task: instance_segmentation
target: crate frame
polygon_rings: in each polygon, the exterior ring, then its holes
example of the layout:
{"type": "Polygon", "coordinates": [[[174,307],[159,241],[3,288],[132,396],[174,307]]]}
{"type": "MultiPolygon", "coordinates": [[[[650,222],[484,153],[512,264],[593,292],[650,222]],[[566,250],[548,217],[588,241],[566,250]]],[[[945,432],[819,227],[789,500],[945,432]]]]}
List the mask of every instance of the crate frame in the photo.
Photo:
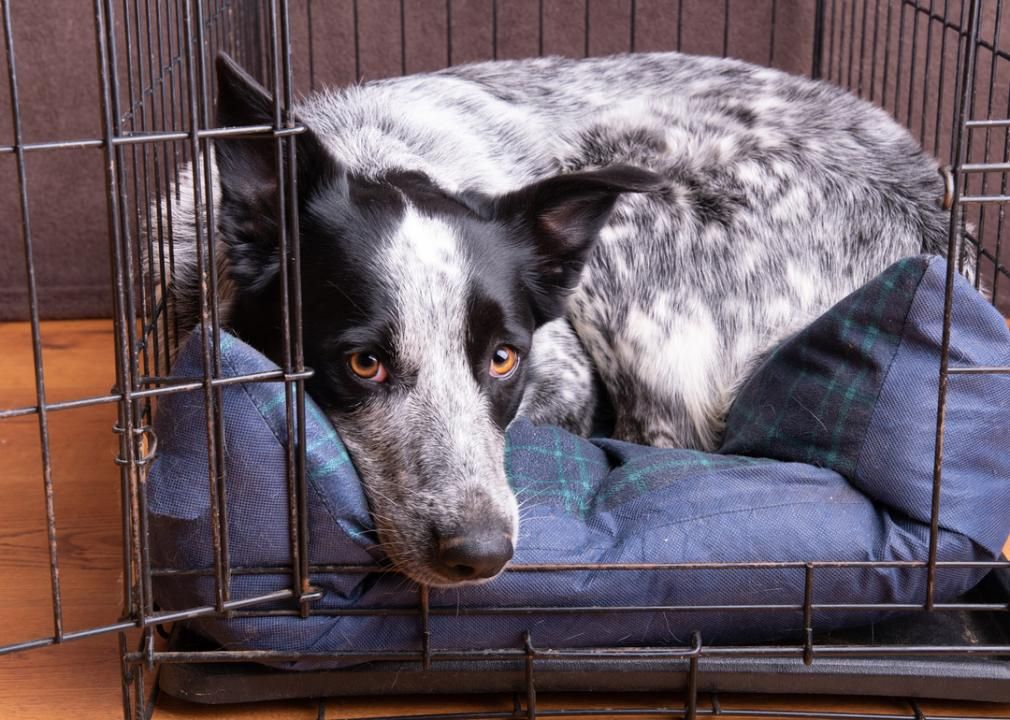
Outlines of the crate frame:
{"type": "MultiPolygon", "coordinates": [[[[0,149],[16,162],[36,388],[35,405],[0,409],[0,420],[36,415],[41,446],[53,624],[52,634],[0,647],[3,655],[104,634],[117,634],[122,662],[124,718],[150,718],[156,694],[146,687],[143,669],[276,661],[306,656],[287,652],[187,649],[180,625],[191,618],[255,615],[259,604],[287,601],[290,615],[313,615],[313,573],[384,571],[378,566],[314,566],[309,564],[304,444],[306,368],[302,349],[295,137],[302,130],[295,117],[290,2],[277,0],[94,0],[102,137],[27,143],[23,137],[11,0],[1,0],[15,142],[0,149]],[[113,286],[116,386],[105,395],[52,403],[47,400],[26,162],[26,153],[69,149],[103,152],[113,286]],[[285,260],[281,283],[284,354],[281,370],[223,378],[219,350],[212,340],[221,329],[217,295],[218,252],[213,207],[202,200],[213,193],[208,157],[216,137],[271,137],[280,171],[280,253],[285,260]],[[124,586],[121,617],[107,624],[73,631],[65,628],[48,419],[50,413],[102,404],[117,406],[124,586]],[[233,568],[229,560],[223,424],[218,412],[223,387],[246,382],[283,382],[288,434],[287,481],[291,555],[290,588],[250,598],[231,596],[231,577],[254,569],[233,568]],[[152,577],[173,572],[151,566],[144,475],[158,448],[150,420],[159,396],[182,392],[201,392],[206,409],[207,475],[212,507],[214,567],[197,572],[215,577],[215,604],[178,611],[159,611],[151,589],[152,577]],[[203,375],[197,379],[172,377],[166,349],[178,343],[179,329],[165,299],[173,262],[171,216],[173,192],[187,161],[203,171],[193,174],[199,271],[203,375]],[[213,79],[209,63],[216,49],[226,49],[275,90],[272,124],[220,129],[212,122],[213,79]],[[165,626],[175,623],[176,644],[166,649],[156,639],[165,626]],[[129,632],[139,629],[139,643],[130,648],[129,632]]],[[[990,287],[994,303],[1005,303],[1010,258],[1004,247],[1010,148],[1010,109],[993,105],[998,72],[1010,65],[1010,36],[1003,38],[1005,4],[997,0],[883,0],[873,0],[872,39],[866,56],[871,0],[816,0],[811,76],[830,80],[884,106],[911,128],[918,119],[918,139],[949,161],[947,202],[952,208],[948,252],[954,258],[962,221],[971,227],[978,283],[990,287]],[[989,91],[979,86],[987,53],[989,91]],[[933,91],[938,99],[935,116],[926,113],[933,91]],[[991,41],[984,33],[994,11],[991,41]],[[926,62],[918,79],[920,51],[926,62]]],[[[326,658],[396,663],[421,677],[439,667],[504,669],[518,679],[508,687],[518,695],[513,712],[481,716],[529,718],[570,713],[536,711],[537,686],[554,687],[551,670],[573,663],[610,673],[629,663],[655,663],[644,671],[674,678],[662,688],[683,690],[682,707],[610,709],[612,715],[660,714],[688,718],[721,714],[717,693],[706,708],[698,702],[708,663],[738,658],[743,672],[758,672],[756,662],[778,657],[808,667],[841,659],[957,658],[969,668],[976,657],[992,658],[1010,674],[1010,644],[892,644],[881,646],[820,643],[815,638],[813,611],[831,609],[812,601],[817,572],[823,568],[879,566],[910,568],[927,574],[927,592],[922,604],[861,604],[860,609],[900,609],[928,614],[1007,612],[1006,583],[993,600],[940,603],[932,596],[936,572],[945,567],[989,567],[1000,577],[1010,574],[1010,562],[952,563],[936,560],[946,399],[951,378],[963,374],[1010,373],[1010,368],[949,367],[949,348],[955,266],[948,264],[938,388],[929,555],[922,560],[886,563],[718,563],[726,569],[795,567],[805,578],[794,605],[749,609],[801,613],[805,630],[802,643],[742,647],[706,645],[697,633],[681,647],[560,649],[540,648],[528,632],[523,646],[501,651],[442,652],[431,635],[429,618],[444,610],[431,605],[427,588],[419,586],[416,612],[423,640],[420,650],[384,653],[327,653],[326,658]]],[[[512,566],[507,572],[671,570],[699,565],[642,565],[512,566]]],[[[908,714],[805,713],[798,716],[839,720],[918,720],[926,717],[913,700],[908,714]]],[[[353,0],[355,75],[361,76],[358,18],[360,0],[353,0]]],[[[730,55],[731,0],[724,0],[723,55],[730,55]]],[[[489,0],[494,57],[497,52],[499,0],[489,0]]],[[[635,51],[636,0],[630,0],[629,50],[635,51]]],[[[756,709],[732,712],[750,717],[782,716],[782,712],[756,709]]],[[[401,58],[406,71],[403,19],[407,0],[400,0],[401,58]]],[[[539,49],[543,52],[545,0],[539,0],[539,49]]],[[[643,608],[592,608],[570,610],[640,613],[643,608]]],[[[311,86],[317,84],[310,32],[308,49],[311,86]]],[[[593,2],[585,0],[586,55],[593,2]]],[[[322,8],[304,0],[309,25],[322,8]]],[[[446,63],[453,62],[452,29],[447,29],[446,63]]],[[[469,608],[468,614],[501,612],[500,608],[469,608]]],[[[771,0],[773,34],[780,2],[771,0]]],[[[769,39],[769,65],[775,57],[775,34],[769,39]]],[[[446,0],[446,24],[453,20],[452,0],[446,0]]]]}

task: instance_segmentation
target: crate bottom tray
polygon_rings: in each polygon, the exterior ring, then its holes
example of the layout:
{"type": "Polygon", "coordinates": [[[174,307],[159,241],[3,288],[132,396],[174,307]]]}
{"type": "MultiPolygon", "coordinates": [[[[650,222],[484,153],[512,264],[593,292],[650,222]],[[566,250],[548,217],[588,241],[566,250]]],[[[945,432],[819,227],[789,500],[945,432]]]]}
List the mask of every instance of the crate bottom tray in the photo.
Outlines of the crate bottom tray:
{"type": "MultiPolygon", "coordinates": [[[[816,657],[810,666],[798,658],[778,658],[702,656],[698,663],[698,692],[732,692],[783,694],[803,693],[1010,702],[1010,658],[952,653],[948,655],[857,657],[816,657]]],[[[159,671],[160,690],[179,699],[208,704],[353,695],[492,693],[527,693],[525,661],[434,662],[427,671],[417,663],[374,662],[347,669],[318,671],[287,671],[250,663],[212,663],[164,664],[159,671]]],[[[886,646],[959,646],[959,650],[981,646],[1010,646],[1010,623],[1005,612],[957,612],[919,613],[866,628],[817,637],[817,643],[886,646]]],[[[655,659],[610,658],[588,661],[536,660],[533,670],[537,692],[674,692],[686,690],[689,664],[685,658],[655,659]]],[[[975,602],[1008,602],[1006,572],[1000,571],[992,574],[965,599],[975,602]]],[[[170,645],[172,650],[212,649],[206,642],[177,628],[170,645]]]]}

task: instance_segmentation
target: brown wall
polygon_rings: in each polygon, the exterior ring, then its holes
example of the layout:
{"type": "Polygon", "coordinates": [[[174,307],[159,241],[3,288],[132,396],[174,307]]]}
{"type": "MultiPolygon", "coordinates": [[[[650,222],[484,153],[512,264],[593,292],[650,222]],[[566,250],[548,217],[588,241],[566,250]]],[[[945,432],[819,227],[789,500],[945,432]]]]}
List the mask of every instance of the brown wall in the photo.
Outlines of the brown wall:
{"type": "MultiPolygon", "coordinates": [[[[448,64],[487,59],[524,57],[541,53],[575,56],[682,48],[686,52],[730,55],[807,74],[812,60],[813,0],[544,0],[542,17],[538,0],[404,0],[358,0],[356,17],[354,0],[291,0],[290,15],[296,82],[302,93],[319,87],[440,68],[448,64]]],[[[32,239],[43,318],[110,315],[109,252],[102,149],[93,147],[58,150],[34,150],[26,153],[32,239]]],[[[24,142],[99,138],[101,133],[94,22],[90,3],[61,0],[15,0],[12,4],[24,142]]],[[[0,319],[25,318],[28,312],[15,157],[9,153],[0,157],[0,319]]],[[[233,19],[252,16],[265,5],[259,0],[204,0],[207,14],[233,19]]],[[[126,154],[131,209],[145,206],[135,199],[155,190],[134,185],[133,164],[154,163],[153,148],[137,157],[126,154]]],[[[123,16],[117,18],[121,103],[130,105],[123,16]]],[[[0,88],[0,146],[14,144],[7,84],[0,88]]],[[[219,26],[218,45],[249,43],[250,28],[219,26]]],[[[186,117],[171,115],[163,125],[150,116],[134,127],[149,129],[188,128],[186,117]]],[[[172,26],[175,2],[162,3],[166,28],[172,26]]],[[[140,2],[141,16],[130,21],[136,45],[136,22],[156,4],[140,2]]],[[[175,53],[170,30],[165,30],[166,58],[175,53]]],[[[137,44],[133,57],[146,64],[148,51],[137,44]]],[[[149,79],[132,77],[135,94],[149,79]]],[[[172,158],[178,147],[163,156],[172,158]]]]}
{"type": "MultiPolygon", "coordinates": [[[[26,152],[30,216],[35,260],[42,305],[47,315],[66,316],[106,313],[109,296],[102,151],[77,149],[26,152]]],[[[15,1],[11,3],[19,89],[23,140],[29,143],[99,137],[100,129],[94,24],[90,3],[59,0],[15,1]]],[[[0,319],[23,317],[27,312],[24,253],[20,229],[21,220],[15,155],[0,154],[0,319]]],[[[0,61],[4,72],[0,92],[0,145],[11,146],[14,140],[6,61],[0,61]]]]}

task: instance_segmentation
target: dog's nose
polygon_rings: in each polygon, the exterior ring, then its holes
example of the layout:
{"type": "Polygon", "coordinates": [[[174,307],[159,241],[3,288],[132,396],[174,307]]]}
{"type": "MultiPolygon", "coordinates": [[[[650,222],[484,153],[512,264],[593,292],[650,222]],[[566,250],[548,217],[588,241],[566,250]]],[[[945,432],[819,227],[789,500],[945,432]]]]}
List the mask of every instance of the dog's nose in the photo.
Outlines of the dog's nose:
{"type": "Polygon", "coordinates": [[[513,556],[513,547],[511,539],[507,534],[496,531],[475,530],[471,532],[443,537],[436,535],[436,550],[435,557],[438,570],[454,580],[460,581],[485,579],[495,577],[513,556]]]}

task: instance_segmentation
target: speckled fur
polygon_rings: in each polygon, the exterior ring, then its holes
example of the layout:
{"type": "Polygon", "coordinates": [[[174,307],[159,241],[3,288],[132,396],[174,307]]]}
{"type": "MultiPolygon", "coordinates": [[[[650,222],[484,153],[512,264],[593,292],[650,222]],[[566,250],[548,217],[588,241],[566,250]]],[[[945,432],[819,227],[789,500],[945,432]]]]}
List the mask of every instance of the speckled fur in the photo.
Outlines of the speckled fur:
{"type": "MultiPolygon", "coordinates": [[[[936,164],[901,127],[882,111],[832,86],[735,61],[671,54],[631,55],[576,61],[554,58],[480,64],[320,93],[301,101],[296,112],[348,174],[380,182],[391,172],[417,171],[453,198],[490,198],[554,174],[625,164],[651,170],[663,178],[661,191],[623,195],[600,233],[562,318],[541,326],[532,339],[520,413],[586,434],[597,398],[592,379],[597,372],[615,413],[614,437],[653,445],[714,449],[719,441],[724,416],[739,384],[760,354],[904,255],[945,252],[948,214],[937,206],[942,190],[936,164]]],[[[501,470],[502,430],[480,419],[479,389],[460,379],[460,339],[466,332],[444,298],[416,291],[414,301],[432,303],[418,333],[443,333],[438,370],[420,349],[415,369],[434,373],[425,400],[371,402],[351,412],[332,411],[333,421],[349,441],[394,561],[421,581],[439,583],[425,567],[423,521],[433,513],[461,513],[470,492],[479,494],[481,511],[514,525],[515,508],[501,470]],[[456,449],[431,462],[463,457],[453,480],[411,479],[438,444],[456,449]],[[466,431],[445,419],[458,411],[468,418],[466,431]]],[[[411,277],[421,286],[452,273],[466,273],[465,236],[458,233],[434,276],[410,259],[419,238],[386,245],[397,259],[374,266],[395,286],[411,277]]],[[[194,215],[185,194],[177,208],[175,301],[192,309],[194,254],[182,230],[194,215]]]]}
{"type": "MultiPolygon", "coordinates": [[[[751,359],[901,257],[921,252],[944,253],[948,215],[937,207],[942,190],[936,164],[888,114],[832,86],[729,60],[659,53],[577,61],[554,59],[479,64],[436,74],[374,83],[312,98],[299,110],[306,123],[318,130],[341,161],[377,174],[391,166],[424,170],[450,191],[502,192],[553,172],[629,163],[656,170],[669,180],[670,189],[657,196],[629,196],[619,204],[571,300],[569,319],[609,391],[617,415],[616,437],[647,444],[714,449],[732,392],[751,359]]],[[[523,410],[544,423],[572,416],[570,406],[549,389],[540,399],[528,398],[523,410]]],[[[551,366],[537,374],[552,377],[555,385],[585,384],[588,373],[551,366]]],[[[585,424],[563,423],[583,431],[585,424]]]]}

